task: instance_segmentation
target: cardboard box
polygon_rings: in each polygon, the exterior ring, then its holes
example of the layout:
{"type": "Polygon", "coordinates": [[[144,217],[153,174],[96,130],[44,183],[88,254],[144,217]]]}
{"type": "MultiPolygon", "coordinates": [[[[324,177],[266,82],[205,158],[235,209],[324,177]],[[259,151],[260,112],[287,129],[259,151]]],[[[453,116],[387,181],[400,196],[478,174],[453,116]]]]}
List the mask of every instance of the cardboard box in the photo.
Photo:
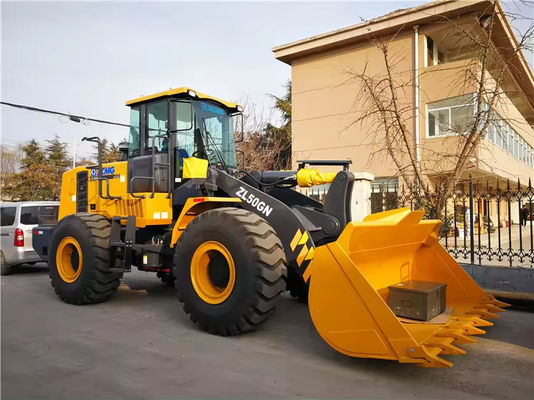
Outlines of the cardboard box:
{"type": "Polygon", "coordinates": [[[423,321],[427,321],[444,312],[446,307],[446,284],[442,283],[410,280],[398,283],[389,287],[389,296],[388,305],[397,316],[423,321]]]}

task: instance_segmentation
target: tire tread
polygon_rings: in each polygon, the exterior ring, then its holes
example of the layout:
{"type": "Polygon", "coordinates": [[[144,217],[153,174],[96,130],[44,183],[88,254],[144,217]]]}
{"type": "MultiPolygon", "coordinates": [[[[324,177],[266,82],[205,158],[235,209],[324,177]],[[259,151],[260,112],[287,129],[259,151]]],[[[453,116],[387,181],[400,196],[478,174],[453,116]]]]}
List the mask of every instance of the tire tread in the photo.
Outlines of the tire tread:
{"type": "MultiPolygon", "coordinates": [[[[205,212],[196,217],[188,226],[175,247],[179,250],[182,239],[187,236],[187,232],[206,219],[219,218],[226,224],[239,227],[244,234],[245,241],[250,249],[254,263],[255,275],[253,297],[247,310],[240,317],[238,321],[228,321],[228,324],[210,325],[208,321],[200,320],[194,309],[184,302],[184,298],[177,284],[178,299],[182,302],[184,311],[194,323],[198,324],[202,329],[214,334],[226,336],[239,334],[254,330],[272,315],[280,298],[280,294],[286,290],[286,281],[287,273],[285,253],[276,232],[263,218],[249,211],[242,209],[225,207],[205,212]]],[[[174,266],[179,269],[179,264],[174,266]]]]}
{"type": "MultiPolygon", "coordinates": [[[[86,227],[92,240],[93,248],[95,255],[90,264],[94,274],[89,283],[78,296],[74,297],[68,296],[61,292],[60,288],[55,284],[54,279],[50,279],[55,292],[64,302],[77,305],[93,304],[108,300],[116,291],[119,285],[122,277],[122,273],[110,271],[108,267],[108,247],[111,228],[109,221],[102,215],[90,213],[79,213],[66,217],[70,220],[78,220],[86,227]]],[[[84,263],[84,268],[90,267],[84,263]]]]}

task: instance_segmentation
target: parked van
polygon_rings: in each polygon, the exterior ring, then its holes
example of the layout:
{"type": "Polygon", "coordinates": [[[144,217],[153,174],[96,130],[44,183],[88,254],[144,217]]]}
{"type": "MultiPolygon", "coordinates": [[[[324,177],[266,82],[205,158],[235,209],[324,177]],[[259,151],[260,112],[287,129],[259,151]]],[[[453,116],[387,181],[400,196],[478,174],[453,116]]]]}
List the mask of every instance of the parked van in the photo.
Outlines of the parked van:
{"type": "Polygon", "coordinates": [[[41,225],[52,225],[57,223],[59,206],[59,202],[55,201],[36,201],[32,202],[12,202],[0,204],[0,271],[3,276],[11,272],[12,266],[25,263],[33,264],[42,260],[33,249],[32,244],[32,228],[41,225]]]}

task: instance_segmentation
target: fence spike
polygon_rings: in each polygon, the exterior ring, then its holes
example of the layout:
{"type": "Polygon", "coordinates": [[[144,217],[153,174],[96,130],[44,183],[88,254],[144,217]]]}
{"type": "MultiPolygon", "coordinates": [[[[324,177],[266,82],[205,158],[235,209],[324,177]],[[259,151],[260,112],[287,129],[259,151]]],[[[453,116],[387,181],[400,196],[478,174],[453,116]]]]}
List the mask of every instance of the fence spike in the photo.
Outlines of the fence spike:
{"type": "Polygon", "coordinates": [[[518,191],[522,190],[521,189],[520,179],[518,177],[517,183],[518,181],[518,191]]]}

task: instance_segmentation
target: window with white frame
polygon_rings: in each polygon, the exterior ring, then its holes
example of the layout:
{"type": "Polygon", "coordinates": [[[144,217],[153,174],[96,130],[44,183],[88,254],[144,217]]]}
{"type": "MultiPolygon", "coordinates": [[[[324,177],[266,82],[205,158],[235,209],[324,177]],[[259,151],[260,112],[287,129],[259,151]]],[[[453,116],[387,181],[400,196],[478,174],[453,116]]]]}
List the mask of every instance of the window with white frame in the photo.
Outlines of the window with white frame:
{"type": "MultiPolygon", "coordinates": [[[[443,100],[427,104],[427,137],[435,137],[462,134],[466,134],[472,129],[475,117],[476,101],[476,94],[472,93],[443,100]]],[[[529,166],[534,167],[534,148],[529,144],[525,140],[510,124],[507,120],[503,119],[499,114],[493,111],[487,115],[490,121],[484,137],[517,159],[529,166]]],[[[488,110],[488,105],[484,101],[483,106],[484,110],[488,110]]],[[[483,126],[485,121],[481,120],[479,125],[483,126]]],[[[481,115],[484,118],[483,112],[481,115]]]]}
{"type": "MultiPolygon", "coordinates": [[[[529,166],[534,168],[534,148],[529,144],[525,140],[511,125],[496,112],[492,112],[489,117],[490,118],[490,122],[486,132],[486,139],[493,143],[517,159],[529,166]]],[[[483,104],[486,109],[488,104],[483,104]]]]}
{"type": "Polygon", "coordinates": [[[455,134],[467,133],[472,127],[474,120],[475,94],[467,94],[427,104],[427,136],[432,137],[455,134]]]}

